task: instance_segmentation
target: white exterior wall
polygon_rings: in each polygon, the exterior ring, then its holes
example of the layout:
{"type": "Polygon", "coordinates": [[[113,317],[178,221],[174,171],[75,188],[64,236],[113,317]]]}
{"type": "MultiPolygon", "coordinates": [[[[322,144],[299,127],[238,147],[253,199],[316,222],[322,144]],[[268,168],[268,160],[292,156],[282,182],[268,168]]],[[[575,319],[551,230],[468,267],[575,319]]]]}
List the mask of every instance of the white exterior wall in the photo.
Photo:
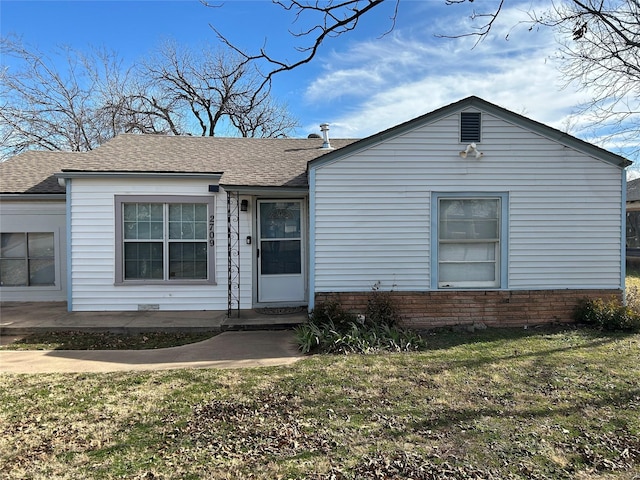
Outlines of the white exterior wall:
{"type": "Polygon", "coordinates": [[[508,289],[621,288],[622,174],[619,168],[580,153],[483,112],[482,117],[482,141],[477,147],[485,156],[478,161],[473,155],[463,160],[457,153],[466,146],[459,143],[459,115],[452,115],[350,156],[314,168],[315,184],[309,189],[316,194],[312,214],[315,227],[313,270],[315,292],[367,291],[378,281],[383,289],[401,291],[430,291],[431,280],[430,233],[431,196],[433,192],[471,192],[508,193],[508,289]]]}
{"type": "Polygon", "coordinates": [[[0,232],[4,233],[39,232],[53,232],[54,236],[55,271],[55,286],[0,287],[0,301],[67,301],[66,278],[66,214],[64,198],[62,201],[29,201],[1,200],[0,205],[0,232]]]}
{"type": "MultiPolygon", "coordinates": [[[[77,311],[103,311],[138,310],[139,305],[158,305],[160,310],[226,310],[228,305],[227,205],[226,192],[208,193],[208,185],[216,182],[204,179],[162,179],[142,178],[132,179],[112,177],[108,178],[71,178],[71,230],[72,252],[71,266],[72,280],[72,310],[77,311]],[[161,195],[165,196],[188,195],[215,196],[215,285],[115,285],[115,195],[161,195]]],[[[251,308],[252,289],[251,248],[240,241],[241,255],[241,308],[251,308]]],[[[250,217],[241,214],[241,239],[250,234],[250,217]]]]}

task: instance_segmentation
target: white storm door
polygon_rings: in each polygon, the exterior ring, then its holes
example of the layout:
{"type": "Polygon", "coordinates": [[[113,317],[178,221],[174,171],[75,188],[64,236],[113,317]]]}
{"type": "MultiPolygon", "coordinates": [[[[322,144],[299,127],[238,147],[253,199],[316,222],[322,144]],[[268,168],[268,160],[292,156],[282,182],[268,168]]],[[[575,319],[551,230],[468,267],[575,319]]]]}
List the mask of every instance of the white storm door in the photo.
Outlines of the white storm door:
{"type": "Polygon", "coordinates": [[[304,247],[303,234],[304,230],[303,219],[303,202],[299,200],[258,200],[258,227],[259,233],[258,252],[258,302],[303,302],[305,298],[305,286],[303,254],[304,247]]]}

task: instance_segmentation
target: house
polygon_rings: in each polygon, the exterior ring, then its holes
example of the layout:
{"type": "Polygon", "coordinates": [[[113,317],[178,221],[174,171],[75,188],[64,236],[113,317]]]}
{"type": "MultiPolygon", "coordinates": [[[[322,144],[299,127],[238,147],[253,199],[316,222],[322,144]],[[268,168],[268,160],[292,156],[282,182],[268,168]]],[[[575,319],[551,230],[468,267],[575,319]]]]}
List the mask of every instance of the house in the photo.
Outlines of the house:
{"type": "Polygon", "coordinates": [[[66,301],[67,297],[66,202],[65,189],[60,185],[54,175],[68,165],[72,165],[75,158],[80,155],[58,152],[28,151],[0,164],[0,301],[66,301]]]}
{"type": "Polygon", "coordinates": [[[626,253],[627,265],[635,267],[640,261],[640,177],[627,182],[626,193],[626,253]]]}
{"type": "Polygon", "coordinates": [[[330,139],[324,126],[324,138],[270,139],[120,135],[92,152],[59,154],[28,152],[0,165],[2,256],[0,296],[5,300],[35,300],[66,299],[70,311],[139,310],[228,310],[275,306],[314,305],[333,298],[355,311],[362,310],[374,285],[396,297],[407,326],[426,327],[481,321],[489,325],[522,325],[571,320],[573,307],[584,297],[621,296],[624,289],[625,167],[630,163],[626,159],[476,97],[470,97],[362,140],[330,139]],[[40,264],[49,267],[46,285],[41,285],[40,264]]]}

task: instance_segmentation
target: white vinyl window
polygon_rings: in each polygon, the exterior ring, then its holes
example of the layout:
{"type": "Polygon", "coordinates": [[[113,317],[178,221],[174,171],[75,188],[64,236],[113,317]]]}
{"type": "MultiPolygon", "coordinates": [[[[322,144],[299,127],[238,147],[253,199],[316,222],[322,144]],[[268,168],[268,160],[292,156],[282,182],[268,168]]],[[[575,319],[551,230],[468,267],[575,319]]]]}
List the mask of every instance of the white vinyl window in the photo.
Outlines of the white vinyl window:
{"type": "Polygon", "coordinates": [[[501,233],[502,199],[498,197],[473,197],[469,198],[439,197],[437,201],[437,288],[493,288],[500,287],[501,233]]]}
{"type": "Polygon", "coordinates": [[[117,260],[116,283],[139,282],[172,282],[213,281],[213,268],[214,226],[213,203],[209,198],[182,197],[171,200],[162,197],[144,198],[118,197],[116,204],[117,237],[118,247],[116,253],[117,260]]]}

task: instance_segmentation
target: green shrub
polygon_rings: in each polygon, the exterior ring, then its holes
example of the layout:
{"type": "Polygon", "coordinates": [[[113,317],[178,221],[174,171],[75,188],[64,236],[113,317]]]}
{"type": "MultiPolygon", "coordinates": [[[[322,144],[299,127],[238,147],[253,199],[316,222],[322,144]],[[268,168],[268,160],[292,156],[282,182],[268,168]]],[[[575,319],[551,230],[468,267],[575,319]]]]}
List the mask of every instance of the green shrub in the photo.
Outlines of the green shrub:
{"type": "Polygon", "coordinates": [[[376,283],[372,289],[368,299],[364,317],[365,324],[372,326],[381,326],[383,325],[394,326],[398,324],[400,317],[395,303],[390,292],[384,292],[379,290],[379,283],[376,283]]]}
{"type": "Polygon", "coordinates": [[[613,331],[636,332],[640,331],[640,312],[637,307],[639,303],[637,296],[626,305],[622,305],[618,300],[612,298],[608,300],[600,299],[586,299],[581,302],[576,309],[575,314],[575,320],[589,325],[602,330],[613,331]]]}
{"type": "Polygon", "coordinates": [[[349,327],[353,323],[358,321],[358,315],[345,311],[337,301],[328,301],[316,306],[316,307],[312,312],[310,318],[310,322],[319,325],[330,324],[338,329],[344,329],[349,327]]]}
{"type": "Polygon", "coordinates": [[[346,311],[337,302],[331,301],[318,305],[311,315],[309,322],[296,328],[295,334],[300,350],[304,353],[316,352],[345,354],[350,353],[370,353],[382,351],[392,351],[397,352],[419,350],[425,347],[425,340],[417,333],[397,326],[399,315],[390,295],[374,288],[368,300],[366,311],[363,317],[346,311]]]}

